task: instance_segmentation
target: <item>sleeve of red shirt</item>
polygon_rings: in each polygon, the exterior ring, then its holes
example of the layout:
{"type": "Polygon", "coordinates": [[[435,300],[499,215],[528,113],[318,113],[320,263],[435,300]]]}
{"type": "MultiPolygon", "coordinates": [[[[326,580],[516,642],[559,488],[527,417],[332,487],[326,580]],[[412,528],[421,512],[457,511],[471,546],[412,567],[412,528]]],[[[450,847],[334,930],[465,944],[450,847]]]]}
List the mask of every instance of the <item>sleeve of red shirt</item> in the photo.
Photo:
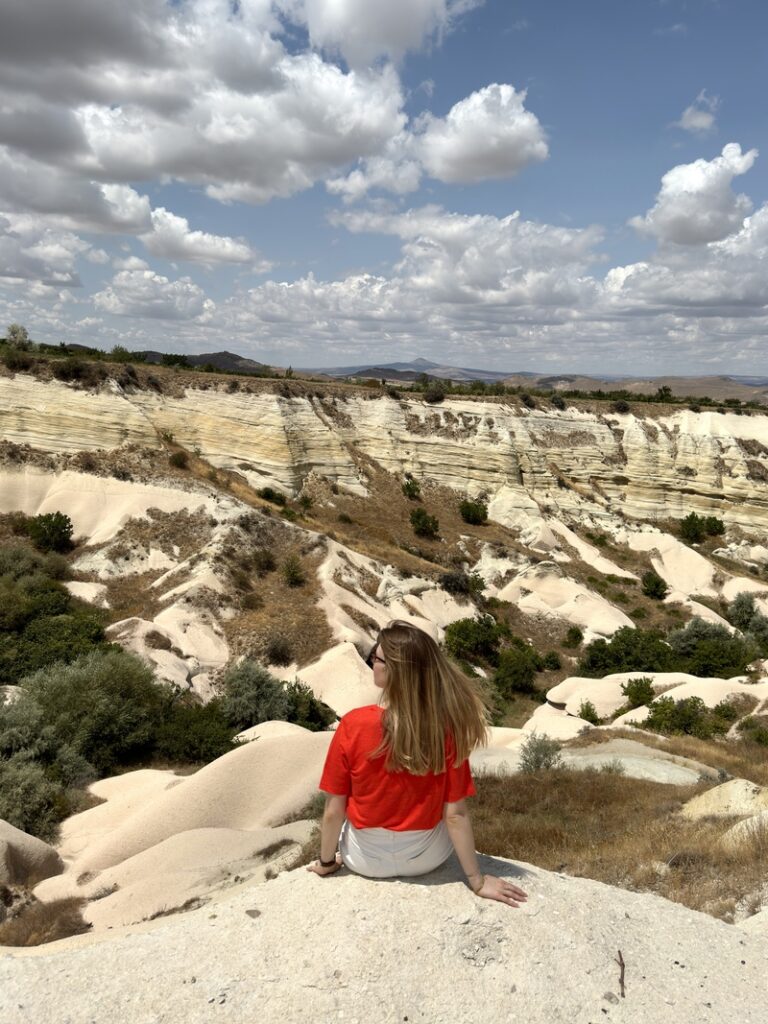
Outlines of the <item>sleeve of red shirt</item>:
{"type": "Polygon", "coordinates": [[[346,746],[346,728],[342,719],[332,738],[326,758],[319,786],[320,790],[332,795],[349,796],[351,792],[351,778],[349,761],[346,746]]]}
{"type": "Polygon", "coordinates": [[[467,797],[476,795],[476,791],[472,778],[468,758],[463,763],[455,767],[450,761],[446,771],[445,803],[454,803],[467,797]]]}

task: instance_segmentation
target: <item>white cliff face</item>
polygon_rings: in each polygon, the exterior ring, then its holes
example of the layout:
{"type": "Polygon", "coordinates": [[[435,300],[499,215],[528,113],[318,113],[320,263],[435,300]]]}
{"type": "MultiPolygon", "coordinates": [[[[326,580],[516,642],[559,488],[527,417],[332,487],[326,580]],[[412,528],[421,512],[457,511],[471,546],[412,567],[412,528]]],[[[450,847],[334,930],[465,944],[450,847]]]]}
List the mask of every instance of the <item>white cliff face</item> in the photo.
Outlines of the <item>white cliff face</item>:
{"type": "Polygon", "coordinates": [[[218,467],[238,471],[254,486],[272,485],[295,494],[311,472],[326,477],[343,489],[365,496],[367,492],[360,456],[368,457],[393,474],[407,472],[470,496],[486,495],[491,516],[506,525],[530,530],[544,516],[616,523],[621,516],[631,519],[679,518],[691,511],[717,515],[755,535],[768,527],[768,416],[679,411],[658,420],[582,410],[526,409],[499,401],[448,400],[436,406],[414,398],[286,397],[264,391],[257,393],[188,390],[182,398],[146,392],[125,393],[115,386],[97,393],[78,391],[58,382],[43,383],[18,373],[14,378],[0,377],[0,431],[6,440],[56,453],[138,444],[156,446],[165,433],[218,467]]]}

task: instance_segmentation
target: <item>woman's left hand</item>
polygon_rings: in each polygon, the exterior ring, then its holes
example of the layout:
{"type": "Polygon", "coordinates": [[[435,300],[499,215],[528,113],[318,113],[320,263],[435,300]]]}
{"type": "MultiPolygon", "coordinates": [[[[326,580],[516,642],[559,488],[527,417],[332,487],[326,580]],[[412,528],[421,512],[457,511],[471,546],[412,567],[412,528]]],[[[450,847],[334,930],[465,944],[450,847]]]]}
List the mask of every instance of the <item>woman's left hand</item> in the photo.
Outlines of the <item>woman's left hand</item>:
{"type": "Polygon", "coordinates": [[[307,865],[307,870],[317,874],[322,877],[336,873],[342,865],[339,855],[337,853],[335,865],[323,867],[318,860],[313,861],[311,864],[307,865]]]}

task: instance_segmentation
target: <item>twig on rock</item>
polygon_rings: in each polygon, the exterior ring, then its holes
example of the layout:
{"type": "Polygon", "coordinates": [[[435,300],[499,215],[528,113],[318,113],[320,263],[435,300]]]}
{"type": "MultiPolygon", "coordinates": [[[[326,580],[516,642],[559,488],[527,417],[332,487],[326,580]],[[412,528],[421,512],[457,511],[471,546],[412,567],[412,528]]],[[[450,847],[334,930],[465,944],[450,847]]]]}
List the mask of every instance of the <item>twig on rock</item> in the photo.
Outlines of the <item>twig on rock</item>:
{"type": "Polygon", "coordinates": [[[619,983],[620,989],[620,994],[622,998],[625,998],[625,962],[623,958],[621,950],[619,950],[615,961],[620,967],[619,983]]]}

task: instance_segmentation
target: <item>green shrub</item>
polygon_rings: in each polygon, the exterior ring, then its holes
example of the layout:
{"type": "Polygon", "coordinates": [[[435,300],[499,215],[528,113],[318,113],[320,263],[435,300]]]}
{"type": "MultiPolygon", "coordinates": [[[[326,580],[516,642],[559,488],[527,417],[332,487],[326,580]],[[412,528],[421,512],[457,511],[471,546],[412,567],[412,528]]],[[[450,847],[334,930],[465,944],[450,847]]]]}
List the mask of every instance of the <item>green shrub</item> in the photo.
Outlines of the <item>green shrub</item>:
{"type": "Polygon", "coordinates": [[[645,631],[628,627],[621,627],[613,636],[610,642],[600,639],[594,641],[587,646],[578,666],[578,671],[581,675],[594,678],[599,678],[612,673],[631,671],[673,671],[679,668],[678,660],[659,632],[653,631],[645,631]]]}
{"type": "Polygon", "coordinates": [[[174,700],[163,719],[157,724],[154,746],[154,755],[178,764],[207,764],[234,749],[237,745],[232,738],[233,731],[223,712],[222,701],[217,698],[205,704],[201,704],[188,694],[180,694],[174,700]]]}
{"type": "Polygon", "coordinates": [[[344,512],[340,512],[337,517],[338,522],[349,525],[353,524],[354,520],[348,514],[344,512]]]}
{"type": "Polygon", "coordinates": [[[583,640],[583,631],[577,626],[573,625],[568,628],[562,643],[563,646],[570,649],[576,648],[580,646],[583,640]]]}
{"type": "Polygon", "coordinates": [[[621,686],[622,693],[627,697],[626,705],[623,710],[626,711],[650,704],[655,699],[655,692],[653,688],[653,680],[649,677],[639,677],[629,680],[621,686]]]}
{"type": "Polygon", "coordinates": [[[283,578],[287,585],[291,587],[301,587],[306,581],[306,576],[298,556],[291,555],[283,562],[282,571],[283,578]]]}
{"type": "Polygon", "coordinates": [[[691,735],[701,739],[708,739],[716,735],[722,735],[727,732],[732,720],[721,704],[710,711],[699,697],[691,697],[675,701],[672,697],[661,696],[650,705],[648,717],[642,727],[667,734],[682,734],[691,735]]]}
{"type": "Polygon", "coordinates": [[[265,647],[265,657],[268,664],[279,666],[286,666],[290,664],[293,659],[293,651],[289,640],[282,633],[273,633],[268,638],[265,647]]]}
{"type": "Polygon", "coordinates": [[[2,353],[2,360],[7,369],[13,372],[23,372],[30,369],[34,365],[35,360],[28,352],[12,347],[5,347],[2,353]]]}
{"type": "Polygon", "coordinates": [[[402,484],[402,493],[410,500],[419,500],[421,495],[420,483],[411,477],[407,477],[402,484]]]}
{"type": "Polygon", "coordinates": [[[26,525],[28,534],[37,548],[42,551],[64,552],[70,550],[72,546],[73,525],[71,519],[63,513],[57,511],[52,513],[42,514],[28,519],[26,525]]]}
{"type": "Polygon", "coordinates": [[[442,589],[450,593],[472,597],[479,596],[485,588],[485,583],[481,576],[476,573],[469,574],[458,571],[443,574],[439,579],[439,584],[442,589]]]}
{"type": "Polygon", "coordinates": [[[326,729],[334,722],[338,720],[336,713],[327,705],[315,697],[311,689],[297,679],[287,685],[285,691],[289,701],[288,720],[311,731],[322,731],[326,729]]]}
{"type": "Polygon", "coordinates": [[[64,787],[50,780],[42,767],[23,755],[18,755],[8,760],[0,759],[0,818],[17,828],[47,842],[55,841],[58,824],[69,810],[64,787]]]}
{"type": "Polygon", "coordinates": [[[541,658],[534,649],[523,641],[519,640],[511,646],[501,651],[498,656],[498,664],[493,679],[494,685],[503,698],[510,699],[516,694],[536,694],[535,676],[542,666],[541,658]]]}
{"type": "Polygon", "coordinates": [[[722,520],[714,516],[703,517],[692,512],[680,522],[680,534],[682,539],[691,544],[701,543],[707,535],[712,536],[717,536],[725,534],[725,525],[722,520]]]}
{"type": "Polygon", "coordinates": [[[542,663],[544,669],[554,671],[562,668],[560,656],[554,651],[549,651],[543,656],[542,663]]]}
{"type": "Polygon", "coordinates": [[[643,574],[641,582],[643,595],[656,600],[662,600],[667,596],[669,589],[666,583],[660,575],[651,568],[643,574]]]}
{"type": "Polygon", "coordinates": [[[499,643],[506,630],[498,624],[491,615],[482,615],[477,618],[467,618],[458,620],[446,626],[444,643],[449,654],[458,661],[484,660],[492,664],[497,664],[499,643]]]}
{"type": "Polygon", "coordinates": [[[266,668],[251,660],[245,660],[238,665],[228,670],[222,680],[224,692],[222,699],[222,712],[227,723],[237,732],[266,721],[279,720],[286,720],[291,704],[289,697],[282,683],[271,675],[266,668]]]}
{"type": "Polygon", "coordinates": [[[286,496],[280,492],[268,486],[266,486],[256,491],[261,498],[279,506],[284,506],[286,503],[286,496]]]}
{"type": "Polygon", "coordinates": [[[54,664],[21,680],[22,698],[32,700],[40,709],[45,727],[51,730],[59,747],[65,746],[93,766],[98,775],[105,775],[150,753],[153,747],[156,729],[168,706],[173,691],[157,684],[149,667],[138,658],[123,651],[103,650],[89,653],[70,664],[54,664]]]}
{"type": "Polygon", "coordinates": [[[268,548],[258,548],[253,551],[250,561],[253,567],[259,576],[262,576],[276,569],[276,562],[273,554],[268,548]]]}
{"type": "Polygon", "coordinates": [[[563,410],[567,407],[565,401],[560,395],[556,394],[551,397],[551,403],[553,407],[559,410],[563,410]]]}
{"type": "Polygon", "coordinates": [[[412,510],[410,514],[410,521],[415,534],[418,536],[433,539],[439,537],[439,523],[436,517],[429,515],[423,507],[419,507],[412,510]]]}
{"type": "Polygon", "coordinates": [[[757,657],[759,652],[752,638],[735,636],[724,626],[694,618],[684,627],[669,634],[669,644],[677,659],[676,668],[697,676],[727,678],[744,673],[749,663],[757,657]]]}
{"type": "Polygon", "coordinates": [[[601,723],[594,704],[590,701],[585,699],[580,704],[578,712],[578,717],[596,726],[601,723]]]}
{"type": "Polygon", "coordinates": [[[429,381],[424,392],[424,398],[426,402],[433,404],[442,402],[445,398],[446,393],[445,386],[441,383],[437,381],[429,381]]]}
{"type": "Polygon", "coordinates": [[[460,503],[459,510],[461,517],[466,523],[474,525],[482,525],[486,523],[488,518],[488,512],[487,507],[483,502],[479,501],[464,500],[460,503]]]}
{"type": "Polygon", "coordinates": [[[629,403],[626,400],[620,399],[611,404],[610,408],[614,413],[623,414],[629,413],[631,408],[629,403]]]}
{"type": "Polygon", "coordinates": [[[525,774],[534,774],[538,772],[562,768],[562,762],[560,754],[561,746],[557,741],[544,734],[531,733],[529,737],[520,746],[519,771],[525,774]]]}
{"type": "Polygon", "coordinates": [[[184,451],[180,450],[172,453],[169,457],[169,463],[172,467],[180,469],[187,469],[189,465],[189,455],[184,451]]]}

